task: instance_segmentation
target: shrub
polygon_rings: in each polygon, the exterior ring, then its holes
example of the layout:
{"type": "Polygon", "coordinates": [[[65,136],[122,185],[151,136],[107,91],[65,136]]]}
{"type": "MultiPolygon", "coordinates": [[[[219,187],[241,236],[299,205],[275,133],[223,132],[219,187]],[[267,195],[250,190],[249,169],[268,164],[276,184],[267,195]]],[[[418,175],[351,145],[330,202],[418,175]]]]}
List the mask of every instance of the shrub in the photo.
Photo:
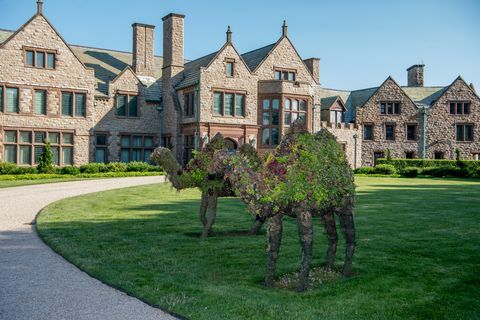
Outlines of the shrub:
{"type": "Polygon", "coordinates": [[[391,151],[388,147],[387,150],[387,156],[386,160],[390,163],[392,160],[391,151]]]}
{"type": "Polygon", "coordinates": [[[385,164],[379,164],[374,167],[374,172],[375,174],[390,175],[396,174],[396,169],[393,165],[385,164]]]}
{"type": "Polygon", "coordinates": [[[357,174],[372,174],[374,173],[374,169],[375,168],[371,167],[365,166],[367,167],[363,167],[355,169],[354,172],[357,174]]]}
{"type": "Polygon", "coordinates": [[[54,170],[53,159],[53,154],[51,150],[50,142],[46,141],[42,152],[39,157],[39,162],[37,167],[37,171],[40,173],[54,173],[55,169],[54,170]]]}
{"type": "Polygon", "coordinates": [[[71,166],[67,166],[60,169],[60,173],[64,175],[78,175],[80,173],[80,169],[77,167],[71,166]]]}
{"type": "Polygon", "coordinates": [[[123,162],[111,162],[106,165],[108,170],[108,172],[126,172],[127,170],[127,164],[123,162]]]}
{"type": "Polygon", "coordinates": [[[0,162],[0,174],[17,174],[18,170],[18,168],[15,164],[2,162],[1,164],[0,162]]]}
{"type": "MultiPolygon", "coordinates": [[[[17,167],[16,173],[14,174],[37,174],[38,172],[37,168],[33,167],[17,167]]],[[[55,168],[53,167],[51,172],[49,173],[54,173],[55,168]]]]}
{"type": "Polygon", "coordinates": [[[127,163],[127,171],[130,172],[144,172],[149,171],[149,164],[145,162],[138,162],[135,161],[127,163]]]}
{"type": "Polygon", "coordinates": [[[83,173],[97,173],[108,172],[108,170],[107,166],[103,163],[89,163],[80,166],[80,172],[83,173]]]}
{"type": "Polygon", "coordinates": [[[475,170],[480,167],[480,161],[472,160],[462,160],[458,161],[454,160],[449,160],[441,159],[443,160],[435,159],[392,159],[390,162],[385,159],[377,159],[377,164],[391,164],[395,166],[397,170],[402,169],[406,167],[416,167],[420,168],[446,166],[457,166],[466,168],[471,170],[475,170]]]}
{"type": "Polygon", "coordinates": [[[421,173],[421,169],[416,167],[406,167],[402,169],[398,172],[403,176],[412,178],[415,177],[416,177],[421,173]]]}
{"type": "Polygon", "coordinates": [[[455,177],[466,177],[469,175],[469,171],[467,169],[463,168],[459,168],[455,166],[451,166],[433,167],[428,167],[423,169],[422,172],[423,175],[427,175],[437,177],[444,177],[448,176],[455,177]]]}

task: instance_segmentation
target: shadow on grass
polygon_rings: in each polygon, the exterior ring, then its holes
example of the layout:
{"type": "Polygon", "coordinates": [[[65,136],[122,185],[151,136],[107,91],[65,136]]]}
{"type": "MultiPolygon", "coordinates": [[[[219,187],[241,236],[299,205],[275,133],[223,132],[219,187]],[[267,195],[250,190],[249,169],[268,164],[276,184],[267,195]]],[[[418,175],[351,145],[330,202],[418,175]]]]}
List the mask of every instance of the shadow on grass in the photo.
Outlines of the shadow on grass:
{"type": "MultiPolygon", "coordinates": [[[[116,205],[115,200],[102,204],[95,203],[95,209],[88,212],[88,203],[74,212],[69,212],[74,206],[61,206],[46,210],[38,225],[42,237],[57,251],[89,274],[148,302],[186,316],[201,319],[218,319],[236,316],[245,318],[268,314],[267,318],[297,318],[340,317],[354,319],[372,316],[394,318],[415,317],[428,314],[430,318],[453,318],[461,312],[467,317],[480,312],[480,304],[474,297],[480,294],[477,274],[480,263],[478,252],[480,245],[478,210],[480,206],[480,184],[417,184],[413,181],[399,179],[399,184],[374,183],[358,190],[356,215],[357,237],[357,250],[354,260],[354,272],[362,275],[346,280],[329,282],[301,295],[284,290],[264,288],[261,284],[265,273],[266,242],[264,237],[241,236],[250,229],[253,220],[239,200],[232,198],[221,198],[214,230],[218,236],[202,240],[194,238],[203,230],[198,219],[199,201],[165,189],[154,189],[136,197],[133,203],[116,205]],[[162,203],[157,203],[155,199],[162,192],[162,203]]],[[[295,221],[286,218],[277,272],[279,280],[299,270],[300,249],[295,221]]],[[[320,266],[324,263],[327,241],[317,217],[314,236],[314,267],[320,266]]],[[[336,268],[340,268],[343,262],[343,237],[340,236],[336,268]]],[[[118,191],[119,198],[128,198],[128,191],[118,191]]]]}

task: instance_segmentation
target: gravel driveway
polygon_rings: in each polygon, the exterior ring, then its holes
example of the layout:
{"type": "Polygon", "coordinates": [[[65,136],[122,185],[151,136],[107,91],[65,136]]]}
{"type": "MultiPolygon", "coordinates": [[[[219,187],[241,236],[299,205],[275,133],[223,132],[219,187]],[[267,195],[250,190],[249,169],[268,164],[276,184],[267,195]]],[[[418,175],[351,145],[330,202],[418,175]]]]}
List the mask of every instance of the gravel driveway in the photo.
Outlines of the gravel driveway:
{"type": "Polygon", "coordinates": [[[174,319],[173,317],[117,290],[113,289],[90,277],[55,253],[39,239],[32,224],[37,213],[49,203],[68,197],[111,189],[163,182],[165,177],[139,177],[56,183],[0,189],[0,320],[26,319],[31,320],[37,319],[54,320],[99,319],[103,320],[114,319],[174,319]]]}

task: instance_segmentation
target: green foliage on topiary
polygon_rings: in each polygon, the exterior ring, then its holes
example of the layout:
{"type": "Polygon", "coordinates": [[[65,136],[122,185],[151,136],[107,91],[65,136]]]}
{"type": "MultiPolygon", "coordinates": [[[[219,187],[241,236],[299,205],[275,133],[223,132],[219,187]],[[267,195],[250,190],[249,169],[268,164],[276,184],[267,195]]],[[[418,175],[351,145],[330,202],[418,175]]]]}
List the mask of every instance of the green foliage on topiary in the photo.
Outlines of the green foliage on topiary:
{"type": "Polygon", "coordinates": [[[108,168],[107,168],[106,164],[102,163],[89,163],[80,166],[80,172],[83,173],[90,173],[88,174],[99,173],[108,172],[108,168]]]}
{"type": "Polygon", "coordinates": [[[402,176],[406,177],[410,177],[411,178],[416,177],[421,173],[421,169],[416,167],[404,167],[406,168],[402,168],[399,172],[402,176]]]}
{"type": "Polygon", "coordinates": [[[387,156],[386,160],[390,163],[392,160],[391,151],[388,147],[387,150],[387,156]]]}
{"type": "Polygon", "coordinates": [[[54,173],[55,171],[53,161],[53,154],[51,150],[50,142],[46,141],[41,154],[39,157],[39,162],[37,167],[37,171],[40,173],[54,173]]]}
{"type": "Polygon", "coordinates": [[[386,175],[391,175],[396,174],[396,169],[393,165],[387,164],[379,164],[374,167],[374,172],[372,173],[386,175]]]}
{"type": "Polygon", "coordinates": [[[80,174],[80,169],[77,167],[71,166],[67,166],[62,168],[61,167],[60,173],[64,175],[76,175],[80,174]]]}
{"type": "Polygon", "coordinates": [[[354,170],[354,173],[357,174],[374,174],[374,167],[366,166],[365,167],[361,167],[354,170]]]}
{"type": "Polygon", "coordinates": [[[111,172],[126,172],[127,170],[127,164],[123,162],[111,162],[107,164],[108,171],[111,172]]]}

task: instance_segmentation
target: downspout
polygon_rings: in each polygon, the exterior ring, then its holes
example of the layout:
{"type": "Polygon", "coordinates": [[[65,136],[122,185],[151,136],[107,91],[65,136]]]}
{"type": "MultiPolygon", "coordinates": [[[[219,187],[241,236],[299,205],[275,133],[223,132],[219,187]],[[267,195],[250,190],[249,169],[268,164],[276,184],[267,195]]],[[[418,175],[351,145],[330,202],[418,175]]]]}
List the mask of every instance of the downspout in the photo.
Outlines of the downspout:
{"type": "Polygon", "coordinates": [[[423,105],[425,106],[422,106],[422,119],[423,123],[422,148],[422,158],[425,159],[426,157],[426,147],[427,127],[426,123],[427,119],[427,106],[423,105]]]}
{"type": "Polygon", "coordinates": [[[357,167],[357,143],[358,135],[356,133],[353,135],[354,141],[354,169],[358,168],[357,167]]]}
{"type": "Polygon", "coordinates": [[[161,98],[160,103],[157,108],[157,110],[159,113],[159,146],[165,147],[169,147],[163,144],[163,117],[164,116],[163,109],[164,111],[163,104],[163,98],[162,100],[161,98]]]}
{"type": "Polygon", "coordinates": [[[196,86],[195,85],[194,96],[195,94],[194,105],[195,123],[194,144],[195,150],[199,150],[200,148],[200,126],[199,122],[200,118],[200,76],[199,79],[196,86]]]}

